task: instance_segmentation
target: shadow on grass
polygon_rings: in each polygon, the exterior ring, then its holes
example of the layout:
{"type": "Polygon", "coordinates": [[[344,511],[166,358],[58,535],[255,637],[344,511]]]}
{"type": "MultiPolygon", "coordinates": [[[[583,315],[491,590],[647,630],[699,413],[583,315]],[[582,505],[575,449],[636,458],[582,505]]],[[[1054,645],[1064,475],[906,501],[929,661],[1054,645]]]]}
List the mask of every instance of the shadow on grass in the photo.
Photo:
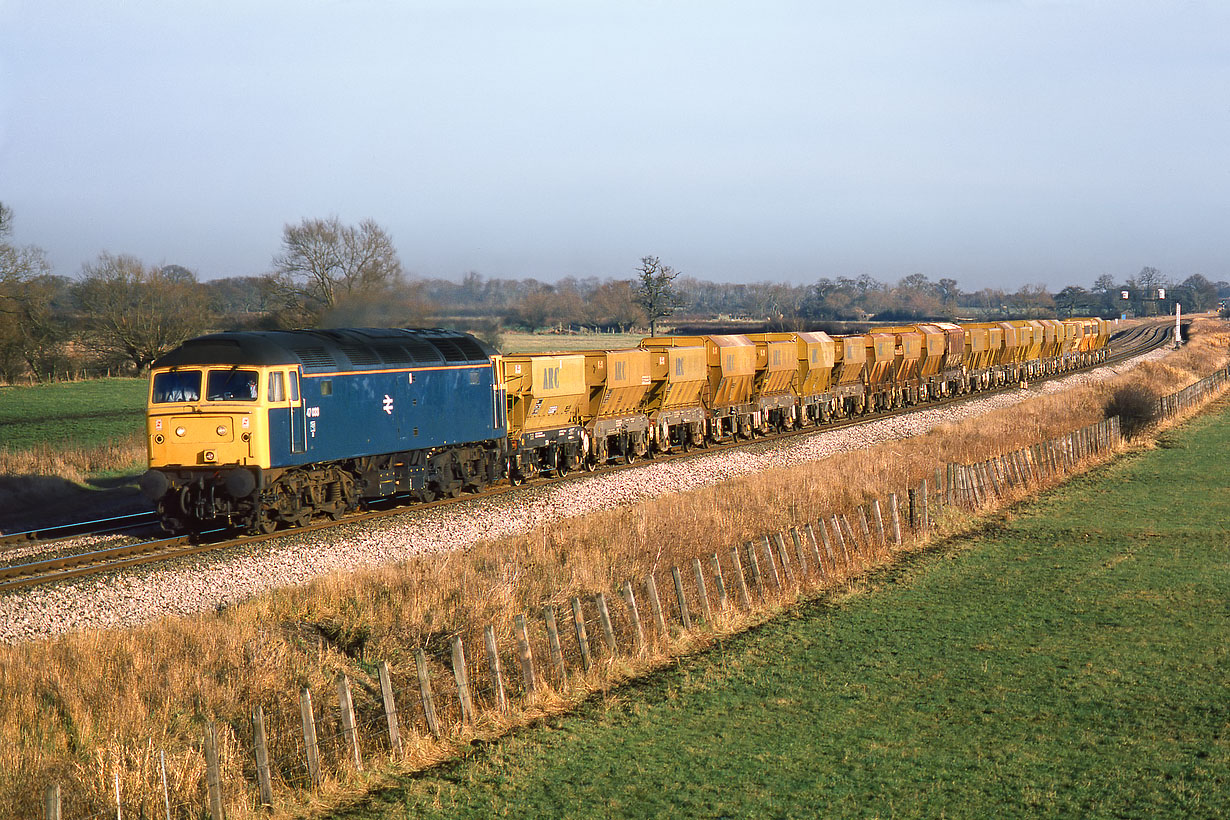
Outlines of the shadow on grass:
{"type": "Polygon", "coordinates": [[[104,477],[91,480],[88,485],[81,485],[63,478],[41,475],[0,475],[0,533],[20,532],[84,520],[153,510],[153,504],[140,492],[134,475],[104,477]]]}

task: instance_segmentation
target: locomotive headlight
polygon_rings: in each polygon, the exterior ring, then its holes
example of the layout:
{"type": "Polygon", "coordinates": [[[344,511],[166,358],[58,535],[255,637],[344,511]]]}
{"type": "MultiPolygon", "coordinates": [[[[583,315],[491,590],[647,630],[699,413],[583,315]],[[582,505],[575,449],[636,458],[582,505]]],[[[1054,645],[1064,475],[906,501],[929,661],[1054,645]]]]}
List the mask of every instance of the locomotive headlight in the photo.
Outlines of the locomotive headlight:
{"type": "Polygon", "coordinates": [[[180,426],[176,428],[175,432],[177,436],[182,437],[186,435],[186,427],[180,426]]]}
{"type": "Polygon", "coordinates": [[[225,436],[227,432],[227,429],[226,425],[220,425],[216,428],[216,432],[218,436],[225,436]]]}

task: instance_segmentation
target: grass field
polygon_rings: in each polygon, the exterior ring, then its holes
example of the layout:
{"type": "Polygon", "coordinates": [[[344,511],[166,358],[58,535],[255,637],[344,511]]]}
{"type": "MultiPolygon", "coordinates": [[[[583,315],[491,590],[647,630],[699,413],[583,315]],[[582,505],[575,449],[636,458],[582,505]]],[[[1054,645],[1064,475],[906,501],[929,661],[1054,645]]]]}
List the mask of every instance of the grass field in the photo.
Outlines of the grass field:
{"type": "Polygon", "coordinates": [[[1132,456],[1000,517],[980,534],[943,544],[872,577],[852,594],[835,594],[641,683],[591,703],[580,712],[501,740],[467,760],[391,785],[347,818],[533,816],[1207,817],[1230,817],[1230,611],[1225,602],[1230,583],[1230,484],[1223,457],[1230,448],[1230,412],[1223,401],[1220,411],[1167,434],[1158,450],[1132,456]]]}
{"type": "Polygon", "coordinates": [[[647,334],[643,333],[555,334],[537,334],[506,332],[502,334],[500,349],[502,353],[511,354],[551,352],[561,351],[620,349],[636,347],[647,334]]]}
{"type": "Polygon", "coordinates": [[[89,447],[129,438],[142,432],[148,381],[142,378],[110,378],[29,386],[0,387],[0,446],[12,451],[40,446],[89,447]]]}

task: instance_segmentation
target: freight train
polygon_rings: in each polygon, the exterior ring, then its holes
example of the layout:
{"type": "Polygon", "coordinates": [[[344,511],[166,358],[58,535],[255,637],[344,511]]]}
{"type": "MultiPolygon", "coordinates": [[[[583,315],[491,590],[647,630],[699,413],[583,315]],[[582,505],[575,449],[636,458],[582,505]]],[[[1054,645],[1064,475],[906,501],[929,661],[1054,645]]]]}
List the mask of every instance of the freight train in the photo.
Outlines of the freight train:
{"type": "Polygon", "coordinates": [[[149,470],[140,481],[168,530],[238,529],[259,534],[304,524],[315,516],[340,517],[378,498],[423,502],[477,491],[505,479],[517,485],[529,479],[727,442],[997,387],[1091,364],[1105,358],[1109,324],[1099,318],[956,324],[938,322],[885,328],[848,336],[798,332],[644,338],[638,348],[503,356],[469,334],[439,329],[348,329],[218,333],[192,339],[155,361],[151,371],[147,418],[149,470]]]}

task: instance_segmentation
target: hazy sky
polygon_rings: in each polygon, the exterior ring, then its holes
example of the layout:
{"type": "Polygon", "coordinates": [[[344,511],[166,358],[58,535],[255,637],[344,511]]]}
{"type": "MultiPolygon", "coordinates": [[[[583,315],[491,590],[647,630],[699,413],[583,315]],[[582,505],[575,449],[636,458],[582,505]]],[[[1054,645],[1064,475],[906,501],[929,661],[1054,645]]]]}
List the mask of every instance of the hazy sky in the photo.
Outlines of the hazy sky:
{"type": "Polygon", "coordinates": [[[915,272],[956,278],[966,289],[1034,282],[1088,285],[1103,272],[1121,279],[1150,264],[1172,278],[1230,279],[1230,1],[1213,0],[948,0],[757,2],[550,2],[231,0],[0,0],[0,199],[16,212],[16,242],[44,247],[58,273],[72,275],[103,250],[191,268],[203,278],[263,273],[280,246],[282,225],[308,217],[373,218],[391,233],[409,272],[455,278],[470,270],[497,277],[630,276],[642,255],[653,254],[690,275],[722,281],[794,281],[866,273],[888,282],[915,272]]]}

